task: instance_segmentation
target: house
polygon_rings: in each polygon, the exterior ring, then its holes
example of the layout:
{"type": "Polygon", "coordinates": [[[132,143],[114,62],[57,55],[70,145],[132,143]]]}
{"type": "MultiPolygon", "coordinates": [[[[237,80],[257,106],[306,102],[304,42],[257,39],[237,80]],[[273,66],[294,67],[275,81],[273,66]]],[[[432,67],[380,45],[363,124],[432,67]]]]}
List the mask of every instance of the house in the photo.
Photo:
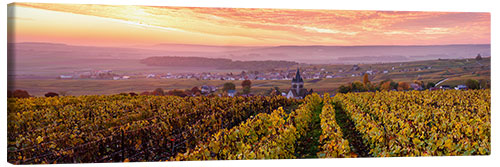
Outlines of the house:
{"type": "Polygon", "coordinates": [[[228,90],[227,93],[228,96],[233,97],[235,96],[236,90],[228,90]]]}
{"type": "Polygon", "coordinates": [[[420,85],[415,83],[411,83],[410,85],[412,89],[413,88],[415,90],[422,90],[423,89],[421,85],[420,87],[420,85]]]}
{"type": "Polygon", "coordinates": [[[217,87],[216,86],[212,86],[204,85],[202,86],[201,87],[201,93],[203,94],[207,94],[212,93],[216,91],[217,91],[217,87]]]}
{"type": "Polygon", "coordinates": [[[215,86],[209,86],[212,92],[213,92],[217,91],[217,87],[215,86]]]}
{"type": "Polygon", "coordinates": [[[360,69],[358,65],[356,63],[354,66],[353,64],[352,70],[354,70],[355,71],[360,69]]]}
{"type": "Polygon", "coordinates": [[[155,78],[157,76],[154,74],[148,74],[146,78],[155,78]]]}
{"type": "Polygon", "coordinates": [[[203,85],[201,88],[201,93],[203,94],[207,94],[212,92],[211,89],[211,87],[206,85],[203,85]]]}
{"type": "Polygon", "coordinates": [[[439,87],[441,88],[439,89],[448,90],[446,89],[450,89],[452,88],[448,85],[443,85],[439,87]]]}
{"type": "Polygon", "coordinates": [[[308,91],[305,87],[304,89],[304,82],[302,77],[301,77],[299,69],[297,69],[296,75],[292,80],[291,84],[291,88],[286,95],[287,98],[291,98],[302,99],[306,97],[308,95],[312,93],[312,89],[308,91]]]}
{"type": "Polygon", "coordinates": [[[71,79],[74,77],[71,75],[60,75],[60,79],[71,79]]]}
{"type": "Polygon", "coordinates": [[[469,88],[465,85],[458,85],[454,88],[457,90],[466,90],[469,88]]]}

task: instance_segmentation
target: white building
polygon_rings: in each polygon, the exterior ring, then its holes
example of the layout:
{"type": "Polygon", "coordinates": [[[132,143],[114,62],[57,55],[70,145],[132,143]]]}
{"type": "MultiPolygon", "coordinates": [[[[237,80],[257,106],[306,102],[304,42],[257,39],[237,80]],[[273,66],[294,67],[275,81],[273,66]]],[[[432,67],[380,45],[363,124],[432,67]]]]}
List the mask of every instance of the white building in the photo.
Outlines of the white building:
{"type": "Polygon", "coordinates": [[[74,76],[68,75],[60,75],[60,79],[72,79],[73,77],[74,76]]]}
{"type": "Polygon", "coordinates": [[[146,78],[155,78],[157,76],[154,74],[148,74],[146,78]]]}
{"type": "Polygon", "coordinates": [[[308,91],[305,87],[304,89],[304,83],[303,79],[300,74],[299,69],[297,69],[296,75],[292,80],[291,84],[291,88],[286,95],[287,98],[291,98],[302,99],[306,97],[308,95],[312,93],[312,89],[308,91]]]}
{"type": "Polygon", "coordinates": [[[236,90],[228,90],[227,93],[228,96],[233,97],[235,96],[236,90]]]}

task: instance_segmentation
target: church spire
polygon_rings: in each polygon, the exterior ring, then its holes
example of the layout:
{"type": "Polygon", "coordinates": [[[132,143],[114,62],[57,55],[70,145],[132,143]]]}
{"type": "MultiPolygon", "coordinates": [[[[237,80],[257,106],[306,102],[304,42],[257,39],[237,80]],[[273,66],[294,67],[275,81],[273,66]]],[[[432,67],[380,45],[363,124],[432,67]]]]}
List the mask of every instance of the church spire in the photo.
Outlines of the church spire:
{"type": "Polygon", "coordinates": [[[292,82],[303,82],[303,80],[301,76],[300,77],[300,72],[299,68],[297,68],[296,75],[292,80],[292,82]]]}

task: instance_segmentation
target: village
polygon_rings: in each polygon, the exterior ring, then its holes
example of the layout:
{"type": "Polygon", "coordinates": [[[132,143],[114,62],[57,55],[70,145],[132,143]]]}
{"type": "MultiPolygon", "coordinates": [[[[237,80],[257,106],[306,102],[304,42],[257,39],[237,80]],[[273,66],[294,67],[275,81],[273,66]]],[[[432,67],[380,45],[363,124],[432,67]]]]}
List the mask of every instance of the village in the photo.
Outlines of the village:
{"type": "Polygon", "coordinates": [[[379,90],[384,82],[391,81],[387,90],[398,91],[399,82],[407,82],[403,90],[409,90],[470,89],[466,82],[469,78],[482,84],[491,85],[488,77],[490,70],[489,57],[482,58],[478,57],[466,59],[439,59],[426,61],[370,64],[300,64],[290,67],[256,71],[248,70],[217,71],[193,72],[172,71],[167,68],[153,72],[145,70],[140,71],[98,68],[68,72],[46,80],[36,80],[40,84],[49,85],[59,82],[64,82],[67,87],[55,89],[46,87],[42,89],[30,89],[36,86],[30,84],[34,83],[29,79],[21,79],[18,83],[22,81],[25,89],[36,96],[42,96],[48,92],[70,92],[62,94],[79,95],[94,92],[101,94],[114,94],[126,92],[135,92],[139,94],[146,91],[151,91],[157,88],[162,88],[167,92],[173,90],[182,90],[186,96],[196,96],[195,92],[185,91],[197,87],[200,95],[208,96],[212,95],[229,96],[270,96],[273,90],[275,95],[289,96],[292,87],[291,83],[297,76],[297,67],[308,93],[312,89],[318,94],[337,92],[341,93],[352,92],[374,91],[379,90]],[[365,90],[359,88],[359,83],[365,75],[371,82],[372,88],[365,90]],[[246,80],[252,81],[252,88],[250,92],[244,94],[239,84],[246,80]],[[233,83],[237,85],[237,89],[223,89],[225,83],[233,83]],[[85,89],[72,89],[76,85],[89,87],[85,89]]]}
{"type": "MultiPolygon", "coordinates": [[[[357,81],[352,83],[352,87],[356,87],[355,84],[362,84],[363,89],[355,88],[348,88],[351,89],[345,92],[342,91],[344,84],[339,88],[338,93],[374,91],[384,90],[391,91],[404,91],[415,90],[420,91],[427,90],[432,91],[453,89],[457,90],[480,89],[484,89],[487,87],[482,80],[472,83],[468,82],[473,80],[468,80],[465,85],[456,85],[454,88],[449,85],[442,85],[448,78],[443,79],[435,83],[425,83],[421,81],[416,81],[412,83],[403,82],[395,83],[391,80],[381,82],[377,89],[375,85],[374,85],[369,82],[368,75],[374,75],[366,72],[362,75],[363,83],[357,81]],[[387,84],[388,86],[383,86],[387,84]]],[[[197,86],[191,89],[181,90],[172,90],[165,92],[162,88],[158,88],[151,92],[143,92],[139,95],[171,95],[184,97],[187,96],[225,96],[232,97],[239,96],[246,97],[255,95],[250,90],[252,82],[246,78],[241,84],[243,88],[243,92],[237,92],[235,84],[229,81],[225,83],[222,88],[210,85],[202,85],[200,90],[197,86]]],[[[266,96],[283,96],[289,98],[302,99],[314,92],[312,88],[307,89],[304,85],[304,79],[301,75],[306,73],[297,68],[294,76],[292,77],[289,89],[285,89],[281,90],[276,87],[267,92],[266,96]]],[[[359,69],[359,67],[355,65],[353,69],[355,70],[359,69]]],[[[335,96],[335,92],[330,95],[335,96]]],[[[323,93],[319,95],[323,98],[323,93]]],[[[351,87],[351,85],[347,85],[347,87],[351,87]]]]}
{"type": "MultiPolygon", "coordinates": [[[[200,73],[173,73],[169,72],[163,73],[138,73],[131,75],[123,75],[113,72],[113,70],[98,70],[76,71],[71,74],[58,75],[58,79],[94,79],[117,80],[121,80],[141,78],[158,79],[186,79],[209,80],[292,80],[296,71],[288,68],[286,69],[277,69],[269,71],[242,71],[236,74],[231,72],[225,73],[204,72],[200,73]]],[[[383,74],[387,74],[391,72],[401,72],[420,71],[433,68],[429,66],[414,68],[396,69],[393,65],[391,69],[379,70],[374,69],[362,70],[357,64],[352,66],[352,68],[339,69],[334,71],[323,68],[318,68],[313,65],[309,65],[302,67],[304,70],[301,74],[304,79],[326,79],[346,77],[358,77],[364,75],[365,73],[370,75],[383,74]]]]}

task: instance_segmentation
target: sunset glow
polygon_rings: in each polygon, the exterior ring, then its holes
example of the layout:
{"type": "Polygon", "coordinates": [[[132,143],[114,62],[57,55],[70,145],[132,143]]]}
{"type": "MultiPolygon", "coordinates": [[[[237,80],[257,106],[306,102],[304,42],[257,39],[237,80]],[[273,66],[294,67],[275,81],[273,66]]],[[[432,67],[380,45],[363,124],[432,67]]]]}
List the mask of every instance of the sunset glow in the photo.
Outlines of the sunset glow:
{"type": "Polygon", "coordinates": [[[17,3],[9,6],[9,22],[14,24],[14,28],[10,32],[14,38],[9,42],[48,42],[81,45],[116,46],[147,45],[166,43],[217,45],[241,45],[245,46],[284,45],[433,45],[456,44],[490,44],[490,13],[430,12],[392,12],[370,11],[320,10],[266,9],[210,8],[164,7],[136,6],[86,5],[58,4],[17,3]]]}

